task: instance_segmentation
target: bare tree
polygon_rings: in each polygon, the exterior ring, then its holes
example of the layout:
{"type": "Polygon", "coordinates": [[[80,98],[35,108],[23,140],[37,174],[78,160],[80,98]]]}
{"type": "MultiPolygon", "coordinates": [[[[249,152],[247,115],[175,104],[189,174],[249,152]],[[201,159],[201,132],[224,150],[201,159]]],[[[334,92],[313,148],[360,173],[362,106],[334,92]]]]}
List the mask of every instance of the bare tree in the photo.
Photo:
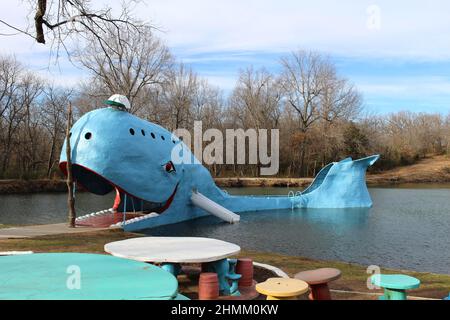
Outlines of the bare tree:
{"type": "Polygon", "coordinates": [[[319,54],[314,52],[299,51],[291,54],[289,57],[282,58],[281,62],[283,69],[282,80],[282,84],[286,97],[288,105],[294,108],[297,113],[299,121],[299,125],[301,132],[300,155],[300,173],[305,175],[305,160],[307,144],[307,134],[311,126],[320,119],[322,118],[322,98],[326,89],[329,75],[334,73],[334,69],[330,62],[326,58],[319,54]]]}
{"type": "Polygon", "coordinates": [[[289,57],[282,58],[281,63],[283,68],[282,85],[287,99],[287,103],[297,111],[300,122],[300,128],[304,133],[308,130],[310,126],[320,119],[322,116],[321,104],[323,95],[327,87],[329,75],[334,73],[334,69],[330,62],[326,58],[319,54],[314,52],[299,51],[291,54],[289,57]]]}
{"type": "Polygon", "coordinates": [[[330,78],[326,79],[326,83],[321,100],[321,111],[323,119],[328,123],[332,123],[335,121],[340,119],[353,120],[360,115],[362,107],[362,96],[355,87],[348,82],[348,80],[339,78],[336,74],[330,74],[330,78]]]}
{"type": "Polygon", "coordinates": [[[88,41],[86,45],[79,48],[75,54],[76,59],[91,73],[91,78],[84,93],[88,95],[92,103],[96,103],[114,93],[126,95],[130,101],[132,108],[131,112],[138,113],[146,104],[145,94],[151,86],[161,86],[166,80],[172,61],[169,50],[153,33],[150,27],[143,26],[138,28],[139,32],[130,31],[119,34],[117,28],[109,26],[103,40],[109,45],[105,46],[95,40],[96,36],[90,36],[92,41],[88,41]]]}
{"type": "Polygon", "coordinates": [[[50,37],[53,46],[55,46],[58,52],[61,47],[68,51],[66,45],[68,41],[93,35],[101,45],[108,46],[103,36],[108,27],[113,26],[118,29],[124,29],[135,28],[141,24],[130,15],[129,9],[138,1],[133,0],[122,3],[122,9],[120,13],[114,16],[111,6],[100,9],[95,9],[90,0],[27,0],[26,3],[29,8],[28,13],[24,12],[24,16],[31,16],[34,11],[34,26],[14,26],[2,19],[0,22],[9,28],[18,32],[29,36],[37,42],[42,44],[46,44],[46,37],[50,37]]]}
{"type": "Polygon", "coordinates": [[[180,63],[173,68],[166,82],[163,87],[162,94],[162,104],[167,112],[165,121],[170,130],[175,130],[180,128],[189,129],[193,127],[193,111],[194,95],[197,89],[198,84],[197,75],[193,72],[191,68],[185,66],[184,64],[180,63]]]}
{"type": "Polygon", "coordinates": [[[18,87],[17,84],[20,80],[23,68],[19,62],[15,58],[7,57],[0,56],[0,118],[4,117],[5,113],[10,107],[13,101],[14,95],[18,87]]]}
{"type": "Polygon", "coordinates": [[[194,93],[193,102],[193,116],[194,120],[202,120],[204,129],[207,128],[219,128],[222,123],[224,101],[223,100],[223,95],[222,91],[218,88],[210,85],[207,80],[203,79],[198,79],[196,88],[194,93]]]}
{"type": "MultiPolygon", "coordinates": [[[[1,161],[0,174],[4,175],[9,165],[12,154],[13,147],[20,145],[19,141],[15,141],[20,128],[24,129],[21,140],[27,142],[32,141],[34,137],[32,129],[33,125],[33,109],[36,101],[42,90],[41,80],[29,72],[25,72],[17,61],[13,59],[1,60],[0,78],[8,80],[2,80],[2,84],[5,90],[0,92],[1,119],[1,124],[2,130],[1,134],[2,146],[2,157],[1,161]]],[[[27,148],[22,149],[31,160],[34,162],[36,147],[29,143],[27,148]]]]}
{"type": "Polygon", "coordinates": [[[43,81],[32,73],[27,71],[22,77],[18,98],[19,103],[24,113],[21,126],[23,130],[20,130],[25,137],[19,146],[23,146],[21,155],[19,158],[22,163],[22,173],[28,176],[37,170],[37,166],[40,164],[41,160],[38,154],[40,150],[37,141],[39,137],[37,133],[39,125],[39,118],[37,110],[38,108],[38,101],[43,89],[43,81]]]}
{"type": "Polygon", "coordinates": [[[339,119],[350,120],[359,114],[361,107],[361,97],[357,90],[344,79],[340,78],[336,72],[335,66],[331,63],[327,57],[314,52],[299,51],[291,54],[289,57],[282,58],[281,63],[283,68],[282,81],[282,85],[285,93],[286,103],[296,111],[299,121],[299,128],[301,132],[299,136],[300,144],[300,174],[307,174],[308,169],[305,172],[305,160],[307,147],[310,143],[308,134],[313,125],[325,119],[324,133],[325,137],[330,124],[339,119]]]}
{"type": "Polygon", "coordinates": [[[62,138],[65,133],[65,127],[67,120],[67,107],[70,103],[73,92],[71,89],[61,89],[51,85],[44,90],[45,98],[43,99],[40,117],[42,127],[45,128],[50,138],[50,144],[47,161],[46,176],[50,179],[52,170],[56,162],[55,155],[57,151],[62,145],[62,138]]]}
{"type": "Polygon", "coordinates": [[[239,78],[236,86],[230,98],[230,107],[240,119],[241,123],[244,127],[251,127],[257,129],[264,129],[277,128],[281,112],[280,104],[282,96],[280,83],[277,78],[263,68],[255,71],[252,67],[240,72],[239,78]]]}

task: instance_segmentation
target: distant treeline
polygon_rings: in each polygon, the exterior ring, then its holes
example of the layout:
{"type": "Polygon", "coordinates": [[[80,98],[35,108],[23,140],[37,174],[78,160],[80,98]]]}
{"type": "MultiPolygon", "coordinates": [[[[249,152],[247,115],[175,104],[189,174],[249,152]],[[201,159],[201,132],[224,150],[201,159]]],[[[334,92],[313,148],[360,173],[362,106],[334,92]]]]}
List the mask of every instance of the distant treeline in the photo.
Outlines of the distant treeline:
{"type": "MultiPolygon", "coordinates": [[[[57,165],[64,137],[69,101],[75,106],[76,118],[93,109],[102,107],[102,101],[114,93],[125,94],[131,102],[134,114],[173,130],[180,128],[192,130],[195,119],[203,121],[203,130],[214,128],[224,131],[229,128],[280,129],[280,176],[297,177],[314,176],[323,165],[350,156],[355,158],[378,153],[382,155],[374,170],[382,170],[413,163],[428,154],[449,154],[450,126],[450,115],[402,112],[379,116],[366,113],[363,107],[363,97],[349,81],[338,74],[334,65],[326,56],[314,52],[298,51],[280,59],[280,74],[274,74],[263,68],[257,70],[250,66],[240,72],[235,88],[228,96],[199,76],[185,64],[176,62],[166,46],[148,29],[143,29],[137,36],[134,32],[126,42],[116,42],[112,31],[107,50],[97,48],[98,43],[93,41],[73,54],[73,61],[80,64],[91,76],[89,80],[72,89],[47,82],[37,76],[12,57],[0,57],[0,178],[29,178],[60,177],[57,165]]],[[[215,176],[258,176],[258,165],[212,165],[210,169],[215,176]]]]}

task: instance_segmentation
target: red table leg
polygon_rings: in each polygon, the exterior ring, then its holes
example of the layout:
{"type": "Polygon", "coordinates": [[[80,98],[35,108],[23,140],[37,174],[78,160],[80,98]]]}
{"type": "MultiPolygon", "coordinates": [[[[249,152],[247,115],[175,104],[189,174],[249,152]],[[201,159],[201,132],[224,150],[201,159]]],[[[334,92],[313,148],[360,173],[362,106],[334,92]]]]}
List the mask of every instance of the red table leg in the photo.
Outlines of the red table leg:
{"type": "Polygon", "coordinates": [[[329,288],[327,283],[324,284],[310,285],[311,291],[309,298],[311,300],[331,300],[331,296],[329,288]]]}

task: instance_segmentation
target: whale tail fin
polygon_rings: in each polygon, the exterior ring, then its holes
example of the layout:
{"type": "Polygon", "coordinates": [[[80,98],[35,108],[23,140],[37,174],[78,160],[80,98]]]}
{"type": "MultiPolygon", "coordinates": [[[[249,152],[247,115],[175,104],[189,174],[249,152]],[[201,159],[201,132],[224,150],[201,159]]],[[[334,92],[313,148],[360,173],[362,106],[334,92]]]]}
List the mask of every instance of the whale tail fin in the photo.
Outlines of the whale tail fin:
{"type": "Polygon", "coordinates": [[[313,208],[335,208],[368,207],[372,207],[372,201],[368,191],[365,178],[367,169],[371,166],[379,159],[380,155],[374,155],[369,157],[353,161],[350,157],[339,162],[330,164],[321,170],[314,181],[303,193],[307,200],[307,206],[313,208]]]}

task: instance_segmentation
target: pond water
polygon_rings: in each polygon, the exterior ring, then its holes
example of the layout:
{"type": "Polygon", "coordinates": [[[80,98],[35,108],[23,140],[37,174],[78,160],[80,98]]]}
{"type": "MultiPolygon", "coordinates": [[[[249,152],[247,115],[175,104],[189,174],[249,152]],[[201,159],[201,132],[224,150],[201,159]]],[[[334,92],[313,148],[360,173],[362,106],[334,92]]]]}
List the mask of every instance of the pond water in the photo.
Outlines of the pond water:
{"type": "MultiPolygon", "coordinates": [[[[146,234],[156,236],[201,236],[221,239],[235,243],[244,248],[328,260],[338,260],[368,265],[450,274],[450,186],[419,186],[404,188],[369,188],[375,206],[370,209],[321,210],[311,209],[286,210],[241,214],[241,223],[230,225],[222,222],[215,217],[207,217],[187,222],[146,230],[146,234]]],[[[0,224],[30,224],[63,222],[66,216],[66,198],[64,194],[38,194],[34,195],[0,195],[0,224]]],[[[79,215],[107,208],[112,205],[113,195],[99,197],[89,194],[77,194],[77,209],[79,215]]],[[[240,189],[228,189],[231,194],[287,194],[288,190],[283,188],[244,188],[240,189]]]]}

